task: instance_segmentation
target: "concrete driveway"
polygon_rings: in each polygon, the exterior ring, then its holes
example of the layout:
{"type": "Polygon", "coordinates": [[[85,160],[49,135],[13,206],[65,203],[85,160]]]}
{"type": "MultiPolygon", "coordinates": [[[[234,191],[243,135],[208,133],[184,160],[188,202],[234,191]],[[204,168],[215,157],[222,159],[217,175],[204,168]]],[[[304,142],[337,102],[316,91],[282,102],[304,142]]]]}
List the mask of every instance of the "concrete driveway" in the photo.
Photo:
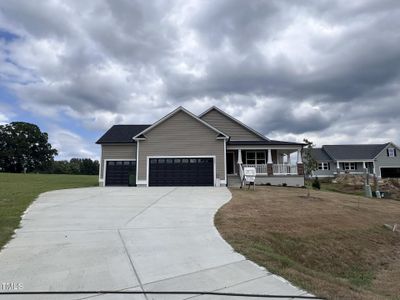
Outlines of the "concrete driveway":
{"type": "MultiPolygon", "coordinates": [[[[42,194],[30,207],[23,218],[21,229],[17,230],[15,237],[0,254],[0,283],[23,284],[23,291],[123,290],[172,291],[209,291],[303,295],[307,293],[294,287],[281,278],[269,273],[235,252],[220,236],[213,224],[213,217],[218,208],[229,200],[231,195],[227,188],[119,188],[89,188],[60,190],[42,194]]],[[[37,296],[36,299],[81,299],[85,298],[108,299],[172,299],[186,299],[193,295],[88,295],[72,295],[56,296],[37,296]]],[[[7,296],[7,299],[33,299],[33,296],[7,296]]],[[[217,299],[217,296],[196,296],[203,299],[208,298],[217,299]]]]}

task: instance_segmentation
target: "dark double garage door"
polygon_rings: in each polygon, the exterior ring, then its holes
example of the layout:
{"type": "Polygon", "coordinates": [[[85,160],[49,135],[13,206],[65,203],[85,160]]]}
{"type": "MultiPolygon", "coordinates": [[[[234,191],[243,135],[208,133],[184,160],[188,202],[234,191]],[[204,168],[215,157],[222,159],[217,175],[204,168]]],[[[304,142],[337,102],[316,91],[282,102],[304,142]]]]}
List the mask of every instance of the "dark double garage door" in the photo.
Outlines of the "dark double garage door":
{"type": "Polygon", "coordinates": [[[214,186],[213,158],[149,158],[149,186],[214,186]]]}
{"type": "MultiPolygon", "coordinates": [[[[149,186],[214,186],[214,163],[213,158],[181,158],[150,158],[148,163],[149,173],[149,186]]],[[[132,186],[136,185],[136,161],[122,161],[107,161],[106,166],[106,186],[132,186]]]]}

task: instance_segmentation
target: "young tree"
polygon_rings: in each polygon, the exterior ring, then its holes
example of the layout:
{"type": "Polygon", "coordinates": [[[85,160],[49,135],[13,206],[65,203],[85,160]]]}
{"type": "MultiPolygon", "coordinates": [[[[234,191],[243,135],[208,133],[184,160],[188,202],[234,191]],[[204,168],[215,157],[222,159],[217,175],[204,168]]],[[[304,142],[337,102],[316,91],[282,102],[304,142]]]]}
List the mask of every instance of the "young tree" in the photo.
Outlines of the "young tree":
{"type": "Polygon", "coordinates": [[[41,131],[37,125],[23,122],[13,122],[9,124],[0,125],[0,168],[7,172],[37,171],[48,168],[57,154],[57,150],[52,148],[51,144],[48,141],[48,134],[41,131]]]}
{"type": "MultiPolygon", "coordinates": [[[[304,172],[306,176],[310,178],[312,176],[312,172],[318,169],[318,164],[317,162],[312,155],[312,150],[314,146],[313,142],[305,138],[303,141],[307,144],[303,152],[304,154],[303,164],[304,166],[304,172]]],[[[308,196],[309,198],[310,194],[310,190],[308,189],[307,197],[308,196]]]]}

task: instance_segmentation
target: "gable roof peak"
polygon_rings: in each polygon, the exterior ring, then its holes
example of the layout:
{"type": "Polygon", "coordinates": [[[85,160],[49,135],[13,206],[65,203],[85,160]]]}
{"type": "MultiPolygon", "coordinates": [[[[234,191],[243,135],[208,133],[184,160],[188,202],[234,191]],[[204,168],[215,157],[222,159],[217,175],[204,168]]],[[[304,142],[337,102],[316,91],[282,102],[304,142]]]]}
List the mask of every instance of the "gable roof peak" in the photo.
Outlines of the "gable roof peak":
{"type": "Polygon", "coordinates": [[[203,124],[220,135],[224,136],[225,138],[229,138],[228,136],[216,128],[206,122],[197,116],[192,113],[181,105],[174,110],[157,121],[147,128],[140,132],[132,138],[134,139],[134,140],[140,137],[157,126],[173,116],[177,113],[181,111],[203,124]]]}
{"type": "Polygon", "coordinates": [[[225,116],[238,124],[243,127],[250,131],[256,135],[267,141],[271,141],[266,136],[260,133],[252,128],[248,126],[231,115],[227,113],[221,109],[214,105],[213,105],[197,117],[201,118],[211,111],[214,110],[218,111],[221,114],[225,116]]]}

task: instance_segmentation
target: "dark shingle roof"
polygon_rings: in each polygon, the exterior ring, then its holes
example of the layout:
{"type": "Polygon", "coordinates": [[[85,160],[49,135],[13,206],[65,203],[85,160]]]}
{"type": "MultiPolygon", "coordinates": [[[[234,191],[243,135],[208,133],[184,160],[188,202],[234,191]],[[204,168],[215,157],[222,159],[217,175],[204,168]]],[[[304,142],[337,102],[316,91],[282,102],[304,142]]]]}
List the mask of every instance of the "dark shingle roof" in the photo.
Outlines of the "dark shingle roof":
{"type": "Polygon", "coordinates": [[[333,159],[321,148],[315,148],[311,149],[311,154],[314,159],[318,161],[330,161],[333,159]]]}
{"type": "Polygon", "coordinates": [[[118,143],[136,143],[132,138],[151,125],[114,125],[96,142],[97,144],[118,143]]]}
{"type": "Polygon", "coordinates": [[[335,160],[339,160],[344,159],[344,160],[353,159],[372,159],[376,157],[379,153],[381,151],[387,146],[387,142],[386,144],[364,144],[342,145],[324,145],[322,148],[327,154],[335,160]]]}
{"type": "Polygon", "coordinates": [[[230,141],[229,140],[228,145],[305,145],[304,143],[290,142],[281,141],[273,140],[265,140],[263,141],[230,141]]]}

